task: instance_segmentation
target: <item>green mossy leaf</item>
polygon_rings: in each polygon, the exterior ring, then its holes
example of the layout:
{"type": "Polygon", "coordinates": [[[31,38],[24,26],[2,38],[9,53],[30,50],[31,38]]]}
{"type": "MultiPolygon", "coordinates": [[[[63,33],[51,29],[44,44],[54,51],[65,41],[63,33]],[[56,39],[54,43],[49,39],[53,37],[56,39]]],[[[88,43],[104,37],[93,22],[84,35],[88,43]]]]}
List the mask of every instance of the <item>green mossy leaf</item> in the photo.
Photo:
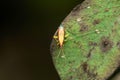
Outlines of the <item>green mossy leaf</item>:
{"type": "Polygon", "coordinates": [[[62,23],[62,25],[65,29],[65,32],[70,34],[69,35],[67,38],[67,41],[64,42],[64,46],[62,48],[58,48],[60,47],[55,44],[57,44],[55,40],[53,39],[51,46],[51,51],[54,64],[59,75],[61,79],[62,80],[107,80],[108,77],[116,70],[119,65],[120,59],[120,33],[120,0],[86,0],[80,5],[79,5],[71,11],[71,12],[65,19],[62,23]],[[65,55],[65,58],[61,58],[64,52],[65,55]],[[59,57],[57,57],[60,51],[60,53],[61,53],[59,57]]]}

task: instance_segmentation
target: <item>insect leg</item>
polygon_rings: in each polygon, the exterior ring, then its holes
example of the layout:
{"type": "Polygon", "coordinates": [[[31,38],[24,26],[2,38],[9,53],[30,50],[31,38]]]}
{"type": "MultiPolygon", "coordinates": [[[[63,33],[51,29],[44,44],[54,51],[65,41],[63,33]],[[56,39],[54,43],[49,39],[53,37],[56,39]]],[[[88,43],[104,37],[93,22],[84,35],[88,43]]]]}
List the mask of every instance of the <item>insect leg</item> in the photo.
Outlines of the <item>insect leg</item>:
{"type": "Polygon", "coordinates": [[[63,49],[61,47],[62,56],[60,57],[65,58],[65,55],[63,49]]]}

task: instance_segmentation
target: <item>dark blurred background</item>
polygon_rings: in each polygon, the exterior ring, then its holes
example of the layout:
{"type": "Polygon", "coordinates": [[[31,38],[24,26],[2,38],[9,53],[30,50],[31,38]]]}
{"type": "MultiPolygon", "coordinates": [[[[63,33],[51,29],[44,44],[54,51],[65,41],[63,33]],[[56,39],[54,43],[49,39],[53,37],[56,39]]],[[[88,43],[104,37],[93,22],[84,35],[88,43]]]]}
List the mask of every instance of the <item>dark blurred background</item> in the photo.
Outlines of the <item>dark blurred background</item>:
{"type": "Polygon", "coordinates": [[[76,5],[81,3],[84,0],[31,0],[4,0],[0,2],[0,80],[60,80],[56,71],[53,65],[52,60],[49,49],[52,38],[53,35],[57,28],[63,20],[76,5]]]}

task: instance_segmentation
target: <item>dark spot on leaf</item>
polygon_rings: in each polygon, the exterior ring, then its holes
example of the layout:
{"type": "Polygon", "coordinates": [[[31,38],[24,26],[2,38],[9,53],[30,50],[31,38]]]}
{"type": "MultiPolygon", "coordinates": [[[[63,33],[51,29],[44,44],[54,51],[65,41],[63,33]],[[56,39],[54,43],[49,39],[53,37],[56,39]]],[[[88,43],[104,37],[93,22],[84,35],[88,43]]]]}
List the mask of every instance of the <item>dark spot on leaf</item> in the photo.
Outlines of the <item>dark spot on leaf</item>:
{"type": "MultiPolygon", "coordinates": [[[[85,73],[86,74],[91,78],[93,78],[94,76],[94,80],[97,75],[96,71],[95,73],[96,69],[97,68],[91,69],[90,68],[87,62],[83,62],[82,66],[81,64],[83,70],[85,73]]],[[[91,79],[91,80],[92,80],[93,79],[91,79]]]]}
{"type": "Polygon", "coordinates": [[[116,21],[115,20],[114,25],[117,25],[118,23],[118,21],[116,21]]]}
{"type": "Polygon", "coordinates": [[[90,41],[89,44],[89,46],[97,46],[97,43],[95,42],[90,41]]]}
{"type": "Polygon", "coordinates": [[[100,19],[97,19],[93,21],[93,25],[99,24],[100,23],[100,19]]]}
{"type": "Polygon", "coordinates": [[[89,71],[88,70],[88,66],[87,62],[84,62],[82,65],[84,73],[85,72],[89,71]]]}
{"type": "Polygon", "coordinates": [[[84,24],[81,24],[80,32],[88,31],[88,25],[84,24]]]}
{"type": "Polygon", "coordinates": [[[87,75],[90,77],[95,79],[95,78],[97,75],[96,71],[95,73],[96,69],[95,68],[93,69],[88,70],[87,75]]]}
{"type": "Polygon", "coordinates": [[[110,10],[107,8],[103,11],[108,12],[110,10]]]}
{"type": "Polygon", "coordinates": [[[101,39],[100,46],[100,50],[101,48],[102,52],[106,52],[110,50],[112,48],[113,44],[113,42],[107,37],[102,37],[101,39]]]}
{"type": "Polygon", "coordinates": [[[116,43],[118,44],[116,44],[119,50],[120,48],[120,41],[118,42],[116,43]]]}
{"type": "Polygon", "coordinates": [[[114,27],[112,30],[113,33],[117,31],[116,30],[114,27]]]}
{"type": "Polygon", "coordinates": [[[94,47],[90,49],[88,53],[87,58],[89,58],[90,57],[92,52],[94,49],[94,47]]]}
{"type": "Polygon", "coordinates": [[[89,72],[91,71],[88,72],[89,77],[94,78],[94,80],[97,75],[97,73],[94,73],[94,71],[89,72]]]}

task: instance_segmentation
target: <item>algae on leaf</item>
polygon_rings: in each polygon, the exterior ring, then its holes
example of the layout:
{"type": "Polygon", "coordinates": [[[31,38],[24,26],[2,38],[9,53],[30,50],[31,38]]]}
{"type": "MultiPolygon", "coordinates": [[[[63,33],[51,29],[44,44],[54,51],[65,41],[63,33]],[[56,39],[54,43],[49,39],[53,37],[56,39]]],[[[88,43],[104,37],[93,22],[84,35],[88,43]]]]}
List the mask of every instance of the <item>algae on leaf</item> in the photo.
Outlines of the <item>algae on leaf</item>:
{"type": "Polygon", "coordinates": [[[81,4],[76,6],[71,12],[65,19],[62,23],[61,25],[65,28],[65,33],[68,33],[69,35],[64,42],[64,46],[62,47],[63,52],[62,53],[61,51],[61,49],[57,44],[57,43],[53,38],[51,45],[51,52],[54,64],[59,75],[61,79],[62,80],[107,80],[114,72],[119,66],[120,58],[120,0],[86,0],[81,4]],[[64,51],[65,57],[66,58],[61,58],[62,54],[64,51]],[[57,57],[59,53],[60,52],[61,52],[59,57],[57,57]]]}

